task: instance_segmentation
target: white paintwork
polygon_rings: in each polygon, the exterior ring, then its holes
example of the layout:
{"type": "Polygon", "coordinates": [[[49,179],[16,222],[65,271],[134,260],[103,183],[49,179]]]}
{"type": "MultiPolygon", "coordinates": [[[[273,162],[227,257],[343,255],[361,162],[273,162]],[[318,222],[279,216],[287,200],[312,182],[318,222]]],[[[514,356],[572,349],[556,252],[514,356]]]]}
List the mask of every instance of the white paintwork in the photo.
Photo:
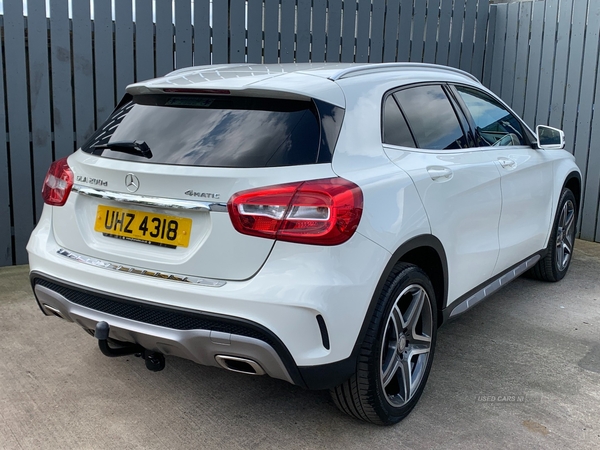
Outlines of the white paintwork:
{"type": "Polygon", "coordinates": [[[130,85],[129,93],[151,92],[174,86],[201,89],[227,89],[240,95],[317,98],[347,109],[332,164],[279,168],[244,169],[159,166],[112,160],[78,152],[68,159],[75,174],[105,180],[109,190],[125,192],[124,177],[132,171],[141,179],[140,195],[190,200],[182,194],[189,188],[218,193],[224,203],[233,193],[253,187],[339,175],[361,186],[365,207],[357,232],[346,244],[330,247],[294,244],[240,235],[233,230],[227,213],[167,211],[171,214],[189,215],[194,221],[194,240],[188,249],[169,250],[103,238],[90,228],[99,200],[72,193],[64,208],[46,207],[28,245],[31,270],[92,289],[155,303],[239,317],[264,325],[282,340],[300,367],[336,362],[350,356],[378,281],[396,249],[416,236],[432,235],[441,241],[447,255],[448,271],[448,305],[493,275],[546,247],[562,185],[568,175],[578,170],[571,155],[564,151],[547,151],[513,147],[458,151],[434,152],[388,146],[381,144],[381,99],[386,91],[403,85],[420,82],[462,83],[483,89],[471,76],[452,69],[410,64],[352,73],[347,70],[364,65],[319,64],[268,66],[242,65],[209,66],[179,70],[160,79],[130,85]],[[59,247],[112,262],[176,273],[229,280],[220,288],[196,286],[90,267],[56,254],[59,247]],[[331,350],[324,349],[315,317],[321,313],[329,331],[331,350]]]}
{"type": "Polygon", "coordinates": [[[513,265],[545,247],[548,231],[548,224],[552,223],[554,215],[555,201],[550,194],[555,181],[553,170],[554,157],[562,157],[563,155],[522,146],[516,147],[500,147],[493,150],[499,160],[510,162],[498,165],[502,176],[502,215],[499,227],[500,252],[494,275],[502,272],[513,265]]]}
{"type": "Polygon", "coordinates": [[[449,290],[448,295],[449,303],[474,287],[482,283],[491,277],[499,252],[498,233],[497,229],[502,207],[502,197],[500,175],[496,166],[495,155],[493,151],[457,151],[427,152],[409,151],[389,146],[385,150],[392,161],[404,169],[412,179],[418,191],[430,221],[432,234],[439,238],[444,245],[448,262],[449,290]]]}
{"type": "Polygon", "coordinates": [[[433,234],[444,244],[449,274],[447,303],[449,304],[490,277],[495,266],[499,250],[498,233],[501,205],[500,173],[496,166],[496,156],[493,152],[455,151],[432,152],[381,145],[381,100],[386,91],[409,83],[443,81],[477,85],[472,78],[454,71],[440,74],[435,71],[419,70],[416,65],[407,71],[374,73],[368,76],[343,78],[338,82],[346,94],[347,109],[356,113],[346,115],[332,164],[336,173],[359,184],[374,200],[368,207],[365,199],[365,212],[374,218],[360,223],[359,230],[392,253],[410,238],[422,234],[433,234]],[[453,172],[451,180],[432,180],[428,169],[448,169],[453,172]],[[396,174],[391,179],[384,159],[392,161],[404,175],[396,174]],[[407,205],[410,209],[396,209],[396,204],[407,205]],[[365,78],[371,81],[366,86],[365,78]]]}
{"type": "MultiPolygon", "coordinates": [[[[57,243],[64,248],[81,254],[93,256],[107,261],[149,269],[188,275],[229,280],[241,280],[250,278],[258,271],[267,258],[273,246],[274,241],[240,234],[233,228],[227,212],[218,212],[170,210],[124,204],[73,193],[56,215],[52,226],[57,243]],[[93,229],[97,208],[99,204],[189,218],[193,220],[190,246],[172,249],[120,240],[104,236],[93,229]]],[[[189,167],[137,163],[98,157],[79,151],[70,156],[68,162],[76,177],[101,179],[108,184],[101,189],[126,193],[125,178],[128,173],[135,173],[140,183],[139,190],[135,194],[140,196],[161,197],[183,200],[194,200],[183,193],[191,189],[220,196],[214,201],[225,203],[236,192],[257,187],[312,178],[323,178],[336,176],[329,165],[247,169],[189,167]]]]}

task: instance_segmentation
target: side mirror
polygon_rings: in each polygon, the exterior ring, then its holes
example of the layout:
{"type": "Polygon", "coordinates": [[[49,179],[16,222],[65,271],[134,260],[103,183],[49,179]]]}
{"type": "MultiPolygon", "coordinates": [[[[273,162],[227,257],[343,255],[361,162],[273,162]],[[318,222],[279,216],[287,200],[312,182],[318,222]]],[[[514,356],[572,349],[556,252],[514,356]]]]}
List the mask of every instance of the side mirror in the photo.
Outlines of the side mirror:
{"type": "Polygon", "coordinates": [[[537,137],[537,144],[538,148],[546,150],[563,149],[565,148],[565,136],[563,131],[558,129],[547,126],[542,125],[538,125],[536,129],[537,137]]]}

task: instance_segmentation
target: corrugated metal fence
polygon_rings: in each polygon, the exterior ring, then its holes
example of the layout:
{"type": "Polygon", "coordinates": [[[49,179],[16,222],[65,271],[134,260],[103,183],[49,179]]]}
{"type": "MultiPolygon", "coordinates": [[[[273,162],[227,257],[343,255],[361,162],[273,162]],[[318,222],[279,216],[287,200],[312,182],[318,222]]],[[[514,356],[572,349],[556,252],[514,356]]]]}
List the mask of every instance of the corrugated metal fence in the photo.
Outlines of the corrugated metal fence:
{"type": "Polygon", "coordinates": [[[212,63],[240,62],[265,63],[338,61],[353,62],[421,61],[452,65],[482,76],[488,14],[488,0],[304,0],[136,0],[117,0],[111,7],[111,0],[94,0],[92,9],[86,0],[72,1],[72,21],[69,17],[69,0],[50,0],[50,9],[46,12],[45,0],[27,0],[27,17],[23,16],[22,0],[5,0],[2,30],[3,44],[0,51],[0,126],[0,266],[27,263],[25,245],[41,211],[41,185],[50,161],[72,153],[108,115],[128,83],[165,74],[175,68],[212,63]]]}
{"type": "Polygon", "coordinates": [[[491,5],[490,13],[489,36],[483,82],[513,107],[530,125],[547,124],[565,130],[568,148],[573,151],[585,181],[580,230],[582,239],[600,241],[600,217],[599,212],[600,190],[600,41],[600,0],[548,0],[541,1],[491,5]]]}

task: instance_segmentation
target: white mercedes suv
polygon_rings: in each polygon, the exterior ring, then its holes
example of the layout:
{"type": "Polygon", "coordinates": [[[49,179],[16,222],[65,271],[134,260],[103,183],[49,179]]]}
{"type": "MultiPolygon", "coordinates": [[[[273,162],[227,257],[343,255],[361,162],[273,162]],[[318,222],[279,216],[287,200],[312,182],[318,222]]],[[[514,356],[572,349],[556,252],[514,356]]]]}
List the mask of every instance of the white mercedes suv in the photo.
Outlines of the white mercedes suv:
{"type": "Polygon", "coordinates": [[[310,389],[329,389],[338,408],[354,417],[378,424],[395,424],[412,411],[424,388],[433,360],[438,326],[477,304],[506,283],[526,272],[542,280],[559,281],[567,272],[572,255],[581,190],[581,176],[571,154],[565,151],[562,131],[539,125],[536,133],[471,75],[452,68],[421,63],[371,64],[226,65],[185,68],[158,79],[133,84],[110,117],[79,151],[53,163],[44,182],[44,211],[28,245],[32,287],[42,312],[74,322],[96,337],[101,351],[108,356],[139,354],[152,371],[164,368],[166,354],[246,374],[267,375],[310,389]]]}

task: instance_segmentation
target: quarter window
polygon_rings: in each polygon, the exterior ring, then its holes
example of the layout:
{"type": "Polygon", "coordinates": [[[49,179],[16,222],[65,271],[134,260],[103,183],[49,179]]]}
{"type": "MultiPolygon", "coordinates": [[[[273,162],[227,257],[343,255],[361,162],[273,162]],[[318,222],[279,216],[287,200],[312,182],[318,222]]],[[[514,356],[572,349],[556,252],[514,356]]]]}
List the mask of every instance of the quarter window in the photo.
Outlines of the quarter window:
{"type": "Polygon", "coordinates": [[[476,134],[477,146],[481,147],[494,146],[527,145],[522,126],[514,116],[491,97],[482,92],[464,87],[456,87],[457,91],[467,107],[473,119],[476,129],[476,134]]]}
{"type": "Polygon", "coordinates": [[[384,109],[383,134],[383,139],[384,143],[393,145],[409,147],[416,147],[414,140],[404,117],[398,106],[394,97],[391,95],[386,98],[384,109]]]}
{"type": "Polygon", "coordinates": [[[454,110],[442,87],[438,85],[420,86],[401,90],[394,94],[404,114],[419,148],[436,150],[468,148],[467,140],[454,110]]]}

